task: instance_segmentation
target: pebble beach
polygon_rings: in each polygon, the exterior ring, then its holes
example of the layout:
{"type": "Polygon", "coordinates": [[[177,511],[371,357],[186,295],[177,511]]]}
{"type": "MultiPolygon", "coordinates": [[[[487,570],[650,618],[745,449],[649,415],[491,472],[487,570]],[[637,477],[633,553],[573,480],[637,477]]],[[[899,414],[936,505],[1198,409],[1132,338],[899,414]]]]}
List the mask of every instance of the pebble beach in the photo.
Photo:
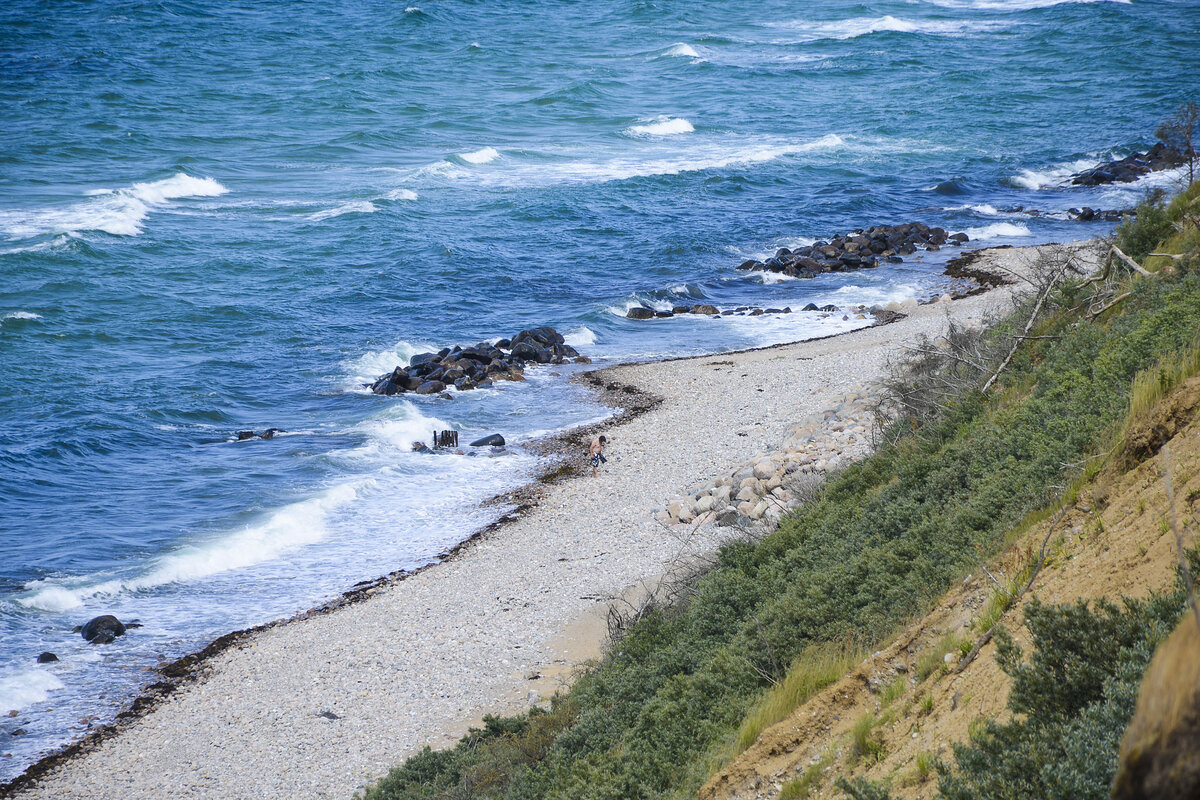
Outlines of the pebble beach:
{"type": "MultiPolygon", "coordinates": [[[[75,754],[44,762],[10,788],[18,798],[348,798],[422,746],[446,747],[488,713],[514,712],[545,701],[590,659],[601,656],[607,607],[685,562],[703,556],[731,537],[766,530],[798,499],[793,487],[870,450],[879,381],[920,337],[937,338],[950,320],[973,326],[1011,306],[1015,282],[974,296],[900,309],[907,314],[898,321],[829,338],[747,351],[611,367],[601,377],[659,399],[647,412],[606,427],[608,460],[597,479],[586,470],[539,487],[531,508],[475,538],[445,560],[399,580],[380,583],[362,601],[255,631],[204,661],[193,677],[143,711],[118,722],[115,734],[86,740],[75,754]]],[[[1019,276],[1044,247],[988,250],[975,266],[1000,275],[1019,276]]]]}

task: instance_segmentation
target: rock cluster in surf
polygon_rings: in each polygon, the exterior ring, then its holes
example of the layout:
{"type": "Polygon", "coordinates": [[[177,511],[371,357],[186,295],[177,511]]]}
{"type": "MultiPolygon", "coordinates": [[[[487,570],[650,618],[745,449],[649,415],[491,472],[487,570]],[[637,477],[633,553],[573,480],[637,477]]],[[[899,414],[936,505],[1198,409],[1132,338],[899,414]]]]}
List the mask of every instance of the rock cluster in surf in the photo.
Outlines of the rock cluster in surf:
{"type": "Polygon", "coordinates": [[[849,271],[877,267],[882,261],[901,262],[902,256],[914,254],[918,249],[935,251],[946,245],[960,246],[970,240],[966,233],[949,233],[941,228],[914,222],[892,226],[881,225],[835,236],[831,239],[794,249],[782,248],[770,259],[764,262],[749,259],[736,269],[751,271],[768,271],[798,278],[812,278],[824,273],[849,271]]]}
{"type": "Polygon", "coordinates": [[[549,325],[522,331],[511,339],[502,339],[495,343],[482,342],[466,348],[456,347],[412,356],[408,365],[397,366],[392,372],[380,377],[369,386],[372,392],[386,396],[409,392],[420,394],[440,394],[452,386],[459,390],[491,387],[496,380],[523,381],[525,364],[561,364],[571,359],[585,363],[589,360],[565,342],[563,336],[549,325]]]}
{"type": "Polygon", "coordinates": [[[1072,184],[1079,186],[1092,186],[1120,182],[1126,183],[1135,181],[1146,174],[1176,167],[1186,162],[1184,155],[1160,141],[1144,153],[1136,152],[1122,159],[1103,163],[1072,176],[1072,184]]]}

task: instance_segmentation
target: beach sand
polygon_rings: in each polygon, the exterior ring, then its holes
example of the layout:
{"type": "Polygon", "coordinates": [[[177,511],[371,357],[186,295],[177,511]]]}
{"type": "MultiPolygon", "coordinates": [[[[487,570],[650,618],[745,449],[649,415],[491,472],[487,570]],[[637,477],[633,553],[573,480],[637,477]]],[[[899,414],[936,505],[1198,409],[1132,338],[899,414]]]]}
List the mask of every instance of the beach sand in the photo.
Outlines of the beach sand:
{"type": "MultiPolygon", "coordinates": [[[[195,677],[139,715],[120,723],[117,735],[85,744],[76,755],[43,765],[36,780],[17,781],[14,795],[23,798],[126,800],[133,798],[348,798],[422,746],[448,747],[485,713],[519,712],[565,683],[582,662],[600,654],[607,605],[684,559],[707,552],[738,530],[730,527],[665,525],[651,516],[675,495],[688,495],[711,479],[730,476],[757,455],[774,453],[799,421],[820,426],[824,411],[870,389],[921,334],[936,338],[950,319],[977,325],[988,312],[1006,310],[1017,284],[967,298],[917,307],[905,320],[828,339],[737,353],[613,367],[602,372],[605,381],[631,385],[663,400],[647,412],[608,429],[608,461],[597,480],[588,473],[547,485],[534,509],[461,548],[454,557],[406,578],[379,586],[363,601],[255,632],[206,660],[195,677]]],[[[1037,248],[991,250],[974,265],[996,272],[1023,272],[1037,248]]],[[[870,444],[861,434],[853,445],[861,452],[870,444]]]]}

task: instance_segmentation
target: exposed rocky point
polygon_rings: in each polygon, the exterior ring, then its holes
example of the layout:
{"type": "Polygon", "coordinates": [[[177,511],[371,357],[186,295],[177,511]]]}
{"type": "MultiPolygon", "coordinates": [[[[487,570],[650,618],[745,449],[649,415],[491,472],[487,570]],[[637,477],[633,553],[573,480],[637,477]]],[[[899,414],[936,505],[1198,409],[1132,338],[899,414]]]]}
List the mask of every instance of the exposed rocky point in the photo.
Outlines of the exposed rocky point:
{"type": "Polygon", "coordinates": [[[523,381],[525,364],[561,364],[570,359],[580,359],[580,355],[553,327],[543,326],[522,331],[511,339],[501,339],[495,343],[482,342],[466,348],[445,348],[436,353],[423,353],[412,356],[408,365],[399,365],[391,373],[381,376],[368,386],[375,394],[392,395],[410,392],[418,394],[441,395],[451,386],[460,391],[491,387],[496,380],[523,381]]]}

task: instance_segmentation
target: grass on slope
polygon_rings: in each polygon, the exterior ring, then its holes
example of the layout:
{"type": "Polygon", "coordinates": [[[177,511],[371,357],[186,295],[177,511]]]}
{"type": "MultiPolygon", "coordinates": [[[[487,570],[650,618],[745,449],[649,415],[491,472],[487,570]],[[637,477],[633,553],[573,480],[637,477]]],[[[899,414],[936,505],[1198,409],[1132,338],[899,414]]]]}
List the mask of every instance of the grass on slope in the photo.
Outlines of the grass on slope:
{"type": "MultiPolygon", "coordinates": [[[[746,717],[765,714],[773,687],[788,684],[782,664],[806,669],[804,654],[880,641],[902,623],[926,611],[954,579],[1002,544],[1006,532],[1030,512],[1049,504],[1077,464],[1117,427],[1127,411],[1132,379],[1141,370],[1192,342],[1200,328],[1200,276],[1178,269],[1174,275],[1132,281],[1129,298],[1093,319],[1068,312],[1053,294],[1035,334],[1022,344],[1000,382],[987,396],[966,385],[957,396],[944,398],[939,416],[921,421],[903,420],[880,451],[831,481],[815,500],[758,543],[734,543],[722,549],[718,565],[696,583],[686,602],[649,611],[550,711],[490,720],[448,751],[424,751],[399,767],[365,793],[366,798],[570,798],[583,800],[692,797],[721,755],[736,747],[739,732],[758,725],[746,717]]],[[[995,325],[988,335],[1010,341],[1026,317],[995,325]]],[[[783,706],[810,689],[773,689],[783,706]]]]}

